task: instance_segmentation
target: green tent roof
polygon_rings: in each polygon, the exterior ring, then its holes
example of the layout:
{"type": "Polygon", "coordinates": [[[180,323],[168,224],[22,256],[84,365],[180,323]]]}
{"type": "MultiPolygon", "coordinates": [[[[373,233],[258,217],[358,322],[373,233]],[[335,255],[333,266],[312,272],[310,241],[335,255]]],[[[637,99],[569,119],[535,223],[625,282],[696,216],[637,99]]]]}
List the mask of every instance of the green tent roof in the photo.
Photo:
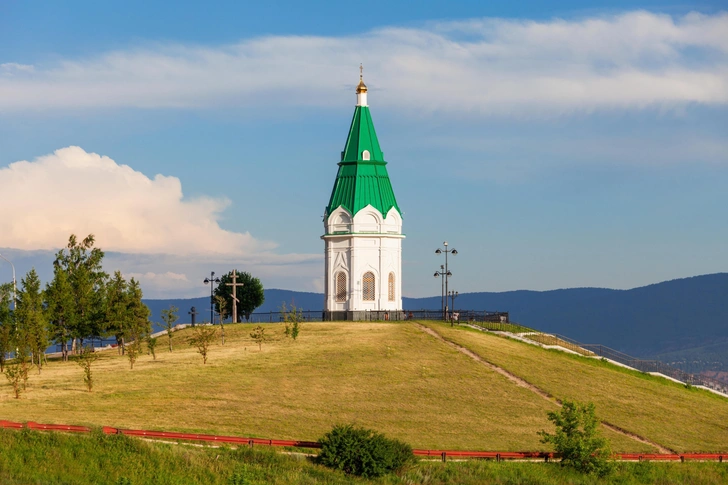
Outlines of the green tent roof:
{"type": "Polygon", "coordinates": [[[353,117],[345,147],[342,153],[337,176],[326,213],[330,214],[341,205],[353,215],[368,205],[374,206],[384,217],[393,206],[400,213],[386,168],[386,164],[376,134],[368,106],[357,106],[353,117]],[[369,151],[369,160],[364,160],[364,151],[369,151]]]}

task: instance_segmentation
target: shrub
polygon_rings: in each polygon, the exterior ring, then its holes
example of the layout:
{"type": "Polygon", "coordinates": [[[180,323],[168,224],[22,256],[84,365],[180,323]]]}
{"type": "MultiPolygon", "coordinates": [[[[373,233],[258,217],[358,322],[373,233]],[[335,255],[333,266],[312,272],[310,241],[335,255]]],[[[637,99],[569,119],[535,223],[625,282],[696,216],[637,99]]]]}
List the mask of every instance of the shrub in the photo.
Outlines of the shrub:
{"type": "Polygon", "coordinates": [[[611,471],[612,465],[609,461],[611,453],[608,440],[600,435],[598,428],[600,423],[595,414],[594,403],[585,404],[576,402],[564,401],[562,409],[558,412],[548,412],[548,419],[553,422],[556,427],[556,434],[551,434],[544,431],[539,432],[543,443],[551,443],[562,457],[561,465],[569,466],[584,473],[595,473],[601,476],[607,475],[611,471]]]}
{"type": "Polygon", "coordinates": [[[381,434],[374,431],[349,425],[336,425],[333,429],[321,438],[319,442],[322,446],[321,451],[317,459],[318,463],[331,468],[344,471],[345,473],[369,478],[376,477],[395,471],[414,461],[413,449],[407,444],[397,440],[388,438],[381,434]]]}

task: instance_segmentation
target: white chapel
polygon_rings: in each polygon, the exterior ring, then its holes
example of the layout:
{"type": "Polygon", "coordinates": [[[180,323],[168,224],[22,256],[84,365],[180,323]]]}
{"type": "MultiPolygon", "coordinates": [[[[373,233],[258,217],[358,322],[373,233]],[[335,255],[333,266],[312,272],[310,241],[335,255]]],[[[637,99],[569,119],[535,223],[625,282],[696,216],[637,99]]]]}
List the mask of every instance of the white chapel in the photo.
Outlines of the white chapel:
{"type": "Polygon", "coordinates": [[[361,76],[357,89],[357,103],[345,147],[341,154],[337,176],[324,217],[325,234],[321,237],[325,243],[325,320],[339,320],[400,319],[402,310],[401,280],[402,276],[401,241],[406,237],[402,233],[402,216],[397,204],[367,103],[367,88],[361,76]]]}

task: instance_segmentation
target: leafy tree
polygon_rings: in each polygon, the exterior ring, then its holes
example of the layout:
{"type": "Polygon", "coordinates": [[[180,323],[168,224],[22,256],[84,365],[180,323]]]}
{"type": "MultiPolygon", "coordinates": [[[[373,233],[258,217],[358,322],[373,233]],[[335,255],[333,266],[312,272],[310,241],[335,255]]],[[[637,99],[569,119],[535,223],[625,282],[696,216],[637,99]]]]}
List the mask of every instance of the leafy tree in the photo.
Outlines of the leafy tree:
{"type": "Polygon", "coordinates": [[[225,339],[224,322],[228,316],[228,311],[227,302],[224,297],[218,295],[215,297],[217,304],[218,312],[220,316],[221,340],[221,344],[224,345],[225,343],[225,339]]]}
{"type": "Polygon", "coordinates": [[[47,316],[50,326],[50,337],[53,342],[61,346],[62,360],[67,362],[68,358],[68,342],[71,336],[71,323],[74,317],[74,299],[73,290],[67,274],[59,265],[54,265],[54,278],[46,287],[47,316]]]}
{"type": "MultiPolygon", "coordinates": [[[[237,318],[239,323],[243,321],[243,317],[248,321],[252,312],[264,303],[265,299],[263,286],[259,279],[246,272],[237,271],[237,282],[245,285],[241,287],[237,287],[236,294],[239,301],[237,304],[238,313],[237,318]]],[[[222,296],[227,303],[227,309],[232,308],[232,287],[227,285],[232,282],[232,270],[220,278],[220,282],[214,292],[215,296],[222,296]]],[[[220,310],[217,302],[214,302],[216,307],[216,312],[220,310]]]]}
{"type": "Polygon", "coordinates": [[[98,359],[98,355],[94,351],[94,349],[90,346],[85,346],[81,351],[78,358],[78,364],[83,368],[84,372],[84,376],[83,380],[87,387],[89,393],[92,391],[93,385],[92,364],[98,359]]]}
{"type": "Polygon", "coordinates": [[[153,337],[150,335],[152,334],[148,335],[146,340],[148,351],[153,357],[153,360],[156,360],[156,347],[158,342],[158,338],[157,337],[153,337]]]}
{"type": "Polygon", "coordinates": [[[203,364],[206,364],[209,347],[216,337],[216,329],[212,326],[201,325],[195,327],[191,336],[187,337],[187,341],[190,346],[197,348],[198,353],[200,353],[203,358],[203,364]]]}
{"type": "Polygon", "coordinates": [[[13,314],[10,309],[10,305],[12,297],[12,284],[4,284],[0,286],[0,373],[4,371],[7,354],[14,350],[14,344],[15,328],[13,318],[13,314]]]}
{"type": "Polygon", "coordinates": [[[281,312],[284,316],[285,328],[285,335],[292,338],[295,342],[300,332],[301,323],[303,320],[303,311],[292,303],[290,310],[287,307],[284,301],[281,307],[281,312]]]}
{"type": "Polygon", "coordinates": [[[571,467],[585,473],[595,473],[601,476],[608,474],[611,470],[611,464],[609,460],[611,453],[608,440],[601,436],[598,429],[600,423],[595,414],[595,408],[593,403],[584,404],[578,402],[564,401],[560,412],[548,412],[548,418],[556,426],[556,434],[551,434],[541,430],[538,434],[542,437],[541,442],[553,444],[555,449],[562,457],[562,465],[571,467]]]}
{"type": "Polygon", "coordinates": [[[121,355],[124,355],[125,351],[126,336],[130,330],[132,317],[130,305],[129,285],[123,277],[120,271],[116,271],[113,277],[105,284],[105,305],[106,333],[115,337],[118,346],[118,350],[121,355]]]}
{"type": "Polygon", "coordinates": [[[18,295],[16,314],[16,330],[18,339],[17,346],[26,348],[32,353],[32,362],[36,364],[40,373],[45,351],[49,345],[49,332],[40,280],[34,268],[22,280],[22,288],[18,295]]]}
{"type": "Polygon", "coordinates": [[[105,253],[98,248],[94,248],[95,239],[92,233],[79,242],[76,236],[72,234],[69,238],[67,247],[58,252],[54,263],[67,273],[68,279],[71,286],[74,300],[73,311],[73,317],[70,321],[71,339],[80,339],[82,347],[83,339],[100,336],[104,333],[103,324],[105,317],[103,310],[103,289],[104,283],[108,276],[102,269],[102,261],[105,253]]]}
{"type": "Polygon", "coordinates": [[[167,332],[169,349],[170,353],[172,350],[172,333],[173,327],[178,318],[177,312],[179,311],[178,307],[170,305],[169,309],[163,309],[161,312],[162,320],[164,321],[167,332]]]}
{"type": "Polygon", "coordinates": [[[262,350],[262,345],[265,341],[269,340],[269,337],[265,335],[265,328],[260,325],[257,325],[250,334],[250,336],[259,346],[259,350],[262,350]]]}
{"type": "Polygon", "coordinates": [[[6,365],[5,374],[12,387],[16,399],[19,399],[21,392],[27,388],[28,374],[29,368],[27,360],[27,356],[24,348],[19,348],[12,363],[6,365]]]}
{"type": "Polygon", "coordinates": [[[142,342],[147,335],[151,332],[151,324],[149,320],[150,310],[142,301],[143,294],[139,284],[133,277],[129,283],[126,294],[126,298],[129,315],[129,325],[124,334],[128,342],[126,352],[130,362],[131,369],[142,350],[142,342]]]}

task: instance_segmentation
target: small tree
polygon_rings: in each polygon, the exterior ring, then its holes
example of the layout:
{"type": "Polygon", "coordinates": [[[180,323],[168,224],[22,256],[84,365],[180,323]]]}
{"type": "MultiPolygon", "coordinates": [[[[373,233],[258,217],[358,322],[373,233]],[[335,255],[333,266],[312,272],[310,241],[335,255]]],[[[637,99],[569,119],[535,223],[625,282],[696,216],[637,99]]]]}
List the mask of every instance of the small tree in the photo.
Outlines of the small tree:
{"type": "Polygon", "coordinates": [[[148,351],[152,356],[154,361],[155,359],[156,361],[156,348],[158,341],[157,337],[152,337],[151,334],[147,336],[146,344],[147,344],[148,351]]]}
{"type": "Polygon", "coordinates": [[[197,348],[198,353],[200,353],[203,358],[203,364],[206,364],[209,347],[216,337],[216,329],[212,326],[202,325],[195,327],[191,336],[186,339],[189,345],[197,348]]]}
{"type": "Polygon", "coordinates": [[[169,351],[172,352],[172,330],[175,323],[178,319],[177,311],[179,310],[177,306],[170,305],[169,309],[163,309],[161,312],[162,320],[164,321],[166,330],[167,330],[169,351]]]}
{"type": "Polygon", "coordinates": [[[221,344],[223,345],[225,344],[224,321],[229,316],[228,312],[227,301],[222,295],[216,295],[215,298],[220,318],[221,338],[221,344]]]}
{"type": "Polygon", "coordinates": [[[129,318],[128,325],[125,334],[129,343],[126,350],[132,370],[134,364],[142,350],[142,342],[151,332],[151,323],[149,320],[150,310],[142,301],[142,291],[138,282],[133,277],[128,285],[126,296],[129,318]]]}
{"type": "Polygon", "coordinates": [[[303,320],[303,314],[302,309],[298,308],[292,303],[289,311],[284,301],[281,307],[281,312],[283,315],[285,323],[285,335],[292,338],[295,342],[300,332],[301,324],[303,320]]]}
{"type": "Polygon", "coordinates": [[[93,385],[92,364],[98,359],[98,355],[96,354],[91,346],[85,346],[80,353],[77,363],[83,368],[84,375],[83,380],[87,387],[88,392],[92,392],[93,385]]]}
{"type": "Polygon", "coordinates": [[[548,419],[553,422],[556,428],[556,434],[551,434],[541,430],[538,434],[542,437],[541,442],[553,444],[555,449],[562,457],[561,463],[565,466],[569,466],[585,473],[595,473],[601,476],[608,474],[611,470],[611,464],[608,460],[611,454],[608,440],[601,436],[598,429],[599,421],[595,414],[595,408],[593,403],[586,404],[564,400],[562,409],[558,412],[548,412],[548,419]]]}
{"type": "Polygon", "coordinates": [[[133,366],[138,358],[141,349],[140,348],[141,346],[139,340],[134,340],[126,346],[125,352],[130,364],[130,369],[133,369],[133,366]]]}
{"type": "Polygon", "coordinates": [[[5,375],[12,387],[16,399],[19,399],[21,392],[25,390],[27,386],[28,374],[29,368],[26,354],[24,350],[20,350],[13,362],[6,365],[5,371],[5,375]]]}
{"type": "Polygon", "coordinates": [[[269,339],[265,334],[265,329],[261,325],[257,325],[250,334],[250,336],[259,346],[259,350],[262,350],[262,343],[269,339]]]}

